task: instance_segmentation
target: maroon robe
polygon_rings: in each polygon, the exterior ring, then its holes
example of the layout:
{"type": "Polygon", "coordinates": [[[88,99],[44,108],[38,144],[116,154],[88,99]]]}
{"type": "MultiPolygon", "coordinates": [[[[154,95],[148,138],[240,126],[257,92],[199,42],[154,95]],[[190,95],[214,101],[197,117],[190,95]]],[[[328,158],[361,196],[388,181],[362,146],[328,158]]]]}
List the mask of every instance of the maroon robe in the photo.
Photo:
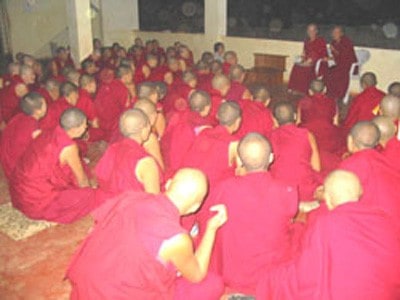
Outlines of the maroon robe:
{"type": "Polygon", "coordinates": [[[48,107],[48,110],[46,115],[40,122],[40,128],[45,130],[52,129],[59,125],[61,116],[63,112],[67,109],[72,108],[73,106],[67,102],[67,100],[63,97],[58,100],[48,107]]]}
{"type": "Polygon", "coordinates": [[[242,110],[242,122],[240,127],[238,131],[234,135],[240,139],[247,134],[252,132],[256,132],[268,137],[272,131],[274,126],[272,113],[270,111],[263,103],[255,101],[247,100],[240,100],[238,102],[242,110]]]}
{"type": "Polygon", "coordinates": [[[381,211],[364,205],[360,203],[347,203],[321,215],[310,225],[305,235],[302,248],[297,258],[291,263],[269,271],[260,281],[256,299],[330,300],[335,299],[373,299],[388,300],[400,298],[400,242],[391,222],[381,211]]]}
{"type": "Polygon", "coordinates": [[[35,91],[40,94],[45,99],[47,106],[48,107],[54,103],[52,102],[55,102],[46,89],[42,87],[39,88],[35,91]]]}
{"type": "MultiPolygon", "coordinates": [[[[272,178],[268,172],[259,172],[231,178],[221,183],[209,197],[210,203],[207,208],[214,204],[225,204],[229,214],[228,222],[220,229],[212,258],[218,262],[222,276],[227,287],[236,291],[247,294],[254,294],[260,277],[274,265],[291,259],[292,253],[292,245],[291,241],[292,219],[296,214],[298,209],[298,201],[296,189],[272,178]]],[[[208,212],[206,208],[201,209],[208,212]]]]}
{"type": "Polygon", "coordinates": [[[121,138],[120,140],[110,145],[96,166],[95,170],[97,179],[99,184],[99,187],[115,195],[119,194],[126,191],[144,191],[144,186],[137,178],[135,172],[138,162],[142,159],[149,156],[142,146],[133,140],[126,138],[121,138]]]}
{"type": "Polygon", "coordinates": [[[382,153],[391,163],[393,168],[398,171],[400,172],[400,158],[399,160],[400,152],[400,141],[396,138],[398,137],[395,137],[390,140],[389,141],[386,146],[383,150],[382,153]]]}
{"type": "Polygon", "coordinates": [[[19,102],[20,100],[16,93],[16,86],[20,84],[24,84],[21,78],[18,76],[10,85],[0,91],[0,106],[3,119],[6,122],[10,121],[12,117],[16,115],[20,111],[19,106],[19,102]]]}
{"type": "Polygon", "coordinates": [[[147,81],[156,82],[164,82],[165,76],[168,71],[168,68],[165,66],[158,66],[154,68],[151,68],[149,67],[151,71],[149,76],[147,79],[147,81]]]}
{"type": "Polygon", "coordinates": [[[30,144],[29,151],[25,151],[17,164],[11,177],[10,188],[11,199],[14,207],[18,209],[31,219],[40,219],[62,223],[69,223],[85,216],[106,199],[101,191],[90,188],[79,188],[72,170],[66,165],[61,165],[59,158],[62,150],[66,147],[71,145],[75,142],[70,139],[61,127],[57,127],[53,130],[45,131],[30,144]]]}
{"type": "Polygon", "coordinates": [[[22,155],[26,150],[33,139],[33,132],[39,129],[39,122],[31,116],[20,113],[13,117],[6,127],[2,133],[1,141],[0,146],[0,157],[3,169],[7,178],[10,178],[13,171],[18,161],[22,155]]]}
{"type": "Polygon", "coordinates": [[[341,160],[341,156],[346,150],[346,139],[341,130],[333,124],[333,120],[337,112],[337,106],[335,101],[322,94],[317,94],[312,96],[308,96],[300,100],[298,106],[301,113],[301,122],[300,126],[309,130],[315,137],[318,147],[320,155],[322,169],[324,173],[328,173],[337,167],[341,160]]]}
{"type": "Polygon", "coordinates": [[[316,78],[315,70],[315,66],[318,60],[327,57],[327,52],[326,43],[325,38],[319,37],[312,41],[308,39],[304,42],[304,50],[305,60],[312,59],[312,66],[303,66],[296,64],[294,65],[289,78],[288,89],[300,92],[307,95],[311,81],[316,78]]]}
{"type": "Polygon", "coordinates": [[[385,93],[375,87],[370,87],[366,89],[356,97],[352,101],[343,124],[344,130],[349,131],[358,121],[368,121],[372,120],[375,116],[373,112],[376,107],[378,106],[385,95],[385,93]]]}
{"type": "Polygon", "coordinates": [[[237,139],[233,136],[232,136],[224,126],[218,125],[217,127],[204,129],[195,139],[189,150],[185,156],[182,163],[182,167],[187,167],[200,169],[202,171],[207,175],[210,185],[212,186],[219,181],[234,175],[235,166],[230,166],[229,157],[229,144],[237,139]]]}
{"type": "Polygon", "coordinates": [[[353,44],[351,40],[344,35],[339,42],[333,41],[331,43],[332,54],[334,58],[336,65],[328,69],[328,70],[325,76],[325,80],[327,87],[328,92],[328,96],[333,99],[339,99],[343,98],[346,94],[347,90],[349,86],[350,76],[350,71],[352,64],[357,62],[357,58],[355,53],[353,44]]]}
{"type": "Polygon", "coordinates": [[[117,130],[118,126],[119,119],[121,115],[129,106],[130,101],[130,97],[129,92],[125,85],[119,80],[115,78],[111,83],[107,84],[102,84],[99,89],[95,101],[95,106],[98,118],[99,118],[99,125],[102,130],[104,130],[105,134],[110,137],[117,130]]]}
{"type": "Polygon", "coordinates": [[[299,199],[302,201],[312,201],[315,190],[321,183],[320,174],[314,171],[311,166],[311,161],[312,151],[309,139],[309,133],[307,129],[297,127],[293,124],[286,124],[272,131],[270,140],[271,142],[274,154],[274,160],[271,166],[271,174],[277,179],[284,181],[291,185],[299,187],[299,199]]]}
{"type": "Polygon", "coordinates": [[[211,73],[205,74],[197,72],[197,78],[198,82],[197,87],[199,90],[203,90],[209,93],[212,89],[212,80],[214,76],[215,75],[211,73]]]}
{"type": "Polygon", "coordinates": [[[378,208],[384,211],[391,216],[400,229],[400,203],[399,199],[400,189],[400,173],[391,166],[391,162],[383,155],[374,149],[367,149],[354,153],[340,164],[339,168],[345,170],[355,173],[360,179],[363,189],[363,195],[360,200],[361,202],[378,208]]]}
{"type": "Polygon", "coordinates": [[[223,292],[223,285],[220,278],[211,275],[199,284],[191,284],[183,279],[178,279],[175,268],[170,264],[163,264],[159,258],[160,248],[164,241],[186,232],[179,224],[179,212],[169,199],[162,195],[155,195],[129,192],[111,200],[97,210],[95,214],[96,224],[90,235],[75,254],[68,271],[67,275],[72,284],[71,300],[100,299],[144,299],[148,300],[169,299],[219,299],[223,292]]]}
{"type": "Polygon", "coordinates": [[[209,94],[210,94],[211,100],[211,109],[210,113],[208,117],[209,122],[215,126],[218,124],[217,115],[219,107],[225,100],[226,98],[222,96],[222,95],[218,90],[212,89],[209,94]]]}
{"type": "Polygon", "coordinates": [[[166,179],[170,178],[182,165],[183,158],[189,150],[197,135],[200,127],[205,126],[209,124],[206,118],[201,117],[198,113],[187,110],[182,112],[178,112],[173,115],[169,121],[166,129],[160,144],[165,166],[165,173],[166,179]]]}
{"type": "Polygon", "coordinates": [[[233,81],[232,80],[230,89],[228,92],[225,98],[228,100],[238,101],[243,99],[243,95],[244,93],[247,89],[247,87],[241,83],[237,81],[233,81]]]}

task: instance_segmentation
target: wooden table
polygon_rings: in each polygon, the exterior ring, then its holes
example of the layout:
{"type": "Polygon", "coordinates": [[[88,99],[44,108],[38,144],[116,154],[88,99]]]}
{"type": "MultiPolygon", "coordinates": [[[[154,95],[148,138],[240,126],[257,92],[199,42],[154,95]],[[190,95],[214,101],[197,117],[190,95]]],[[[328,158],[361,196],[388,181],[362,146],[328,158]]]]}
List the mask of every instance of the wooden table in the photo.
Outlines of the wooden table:
{"type": "Polygon", "coordinates": [[[245,81],[245,83],[249,85],[254,84],[261,84],[270,86],[273,85],[283,85],[283,76],[286,69],[286,59],[288,56],[257,53],[254,54],[254,55],[255,60],[254,67],[247,71],[247,75],[245,81]]]}

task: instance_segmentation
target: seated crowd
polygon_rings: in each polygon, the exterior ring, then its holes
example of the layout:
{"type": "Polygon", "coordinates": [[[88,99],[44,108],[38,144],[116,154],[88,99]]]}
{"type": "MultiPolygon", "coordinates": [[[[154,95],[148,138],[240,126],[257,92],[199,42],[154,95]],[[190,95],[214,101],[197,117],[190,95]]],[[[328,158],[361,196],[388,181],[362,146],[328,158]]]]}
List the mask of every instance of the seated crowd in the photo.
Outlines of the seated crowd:
{"type": "Polygon", "coordinates": [[[318,26],[310,24],[301,61],[294,65],[288,88],[299,94],[299,101],[273,101],[267,86],[246,86],[245,81],[246,72],[234,51],[226,51],[223,43],[215,43],[214,52],[204,52],[197,64],[189,47],[178,42],[164,50],[155,39],[143,43],[139,37],[128,50],[117,43],[107,48],[95,39],[93,53],[77,68],[67,48],[60,47],[46,68],[31,55],[20,53],[0,80],[0,160],[9,185],[12,205],[31,219],[70,223],[90,214],[95,220],[94,227],[72,259],[66,275],[72,286],[71,299],[220,299],[223,294],[233,294],[235,299],[400,299],[400,146],[399,135],[400,113],[400,82],[391,83],[386,94],[377,88],[377,76],[370,71],[361,75],[362,92],[353,99],[344,118],[339,117],[338,103],[344,96],[348,85],[350,65],[357,61],[352,44],[340,27],[335,27],[329,55],[325,40],[318,36],[318,26]],[[99,161],[91,167],[89,150],[99,145],[108,145],[99,161]],[[315,74],[315,64],[321,59],[319,71],[315,74]]]}

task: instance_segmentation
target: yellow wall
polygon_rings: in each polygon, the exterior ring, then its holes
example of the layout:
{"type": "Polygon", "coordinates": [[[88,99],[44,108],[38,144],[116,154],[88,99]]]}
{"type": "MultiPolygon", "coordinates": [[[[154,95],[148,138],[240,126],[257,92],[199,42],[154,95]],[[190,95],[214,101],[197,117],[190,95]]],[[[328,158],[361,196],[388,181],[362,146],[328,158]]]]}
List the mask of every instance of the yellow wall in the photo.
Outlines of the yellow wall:
{"type": "MultiPolygon", "coordinates": [[[[45,57],[51,55],[50,42],[52,41],[61,46],[68,46],[68,38],[67,23],[66,0],[37,0],[35,6],[29,11],[27,8],[27,0],[7,0],[7,7],[9,15],[11,27],[11,38],[13,53],[22,52],[28,53],[38,57],[45,57]]],[[[101,31],[100,16],[96,16],[92,21],[92,25],[93,37],[101,38],[101,31]]]]}
{"type": "MultiPolygon", "coordinates": [[[[285,80],[288,80],[289,74],[294,62],[293,58],[302,52],[302,43],[298,42],[246,38],[228,37],[220,37],[219,40],[225,43],[227,49],[231,49],[236,51],[239,57],[239,61],[244,67],[249,68],[253,66],[254,62],[253,53],[265,53],[283,55],[288,56],[287,61],[287,71],[285,74],[285,80]]],[[[362,48],[370,51],[371,57],[369,61],[363,66],[362,71],[372,71],[377,74],[380,88],[385,90],[391,82],[400,80],[400,74],[399,70],[400,62],[400,51],[371,48],[362,48]]],[[[172,44],[176,41],[180,41],[190,46],[194,53],[196,59],[198,59],[203,51],[210,51],[215,41],[208,39],[202,34],[165,33],[159,32],[143,32],[139,31],[126,34],[126,39],[123,44],[127,46],[133,41],[136,36],[140,37],[144,40],[154,38],[158,39],[163,46],[167,46],[172,44]]],[[[352,91],[358,91],[359,85],[357,81],[353,79],[352,84],[352,91]]]]}

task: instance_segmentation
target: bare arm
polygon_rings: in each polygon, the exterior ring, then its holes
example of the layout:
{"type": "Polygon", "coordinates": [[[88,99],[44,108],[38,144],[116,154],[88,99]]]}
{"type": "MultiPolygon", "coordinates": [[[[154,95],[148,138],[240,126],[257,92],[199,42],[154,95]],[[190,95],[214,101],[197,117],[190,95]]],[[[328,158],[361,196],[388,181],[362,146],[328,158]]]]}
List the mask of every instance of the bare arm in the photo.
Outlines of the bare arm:
{"type": "Polygon", "coordinates": [[[229,146],[229,151],[228,155],[229,159],[229,165],[230,167],[234,165],[237,161],[237,151],[239,142],[235,141],[236,142],[231,142],[229,146]]]}
{"type": "Polygon", "coordinates": [[[165,131],[166,127],[166,120],[163,114],[164,113],[158,112],[156,122],[154,126],[155,128],[155,130],[159,138],[161,138],[163,135],[165,131]]]}
{"type": "Polygon", "coordinates": [[[161,153],[159,141],[154,133],[151,133],[148,140],[145,142],[143,146],[148,153],[155,159],[163,171],[165,169],[163,159],[161,153]]]}
{"type": "Polygon", "coordinates": [[[312,151],[311,160],[311,165],[313,170],[319,172],[321,171],[321,168],[320,159],[318,147],[314,136],[310,133],[309,134],[309,140],[312,151]]]}
{"type": "Polygon", "coordinates": [[[296,125],[301,124],[302,120],[301,119],[301,110],[300,105],[298,105],[297,112],[297,114],[296,125]]]}
{"type": "Polygon", "coordinates": [[[79,187],[83,188],[84,187],[88,187],[90,186],[88,178],[83,168],[79,154],[79,150],[77,145],[73,143],[73,145],[68,146],[63,149],[60,155],[60,160],[61,164],[67,164],[71,169],[78,183],[79,187]]]}
{"type": "Polygon", "coordinates": [[[207,225],[207,228],[203,238],[196,252],[193,252],[193,247],[191,238],[186,234],[180,234],[164,242],[161,247],[160,252],[160,257],[166,262],[170,262],[177,268],[184,278],[192,282],[199,282],[204,279],[207,274],[211,254],[214,243],[217,230],[227,221],[226,207],[222,205],[218,205],[211,208],[212,211],[216,211],[218,213],[210,219],[207,225]]]}
{"type": "Polygon", "coordinates": [[[153,157],[148,156],[140,160],[137,165],[135,172],[135,174],[138,179],[144,186],[145,192],[155,194],[160,194],[160,179],[159,170],[156,162],[153,157]]]}

